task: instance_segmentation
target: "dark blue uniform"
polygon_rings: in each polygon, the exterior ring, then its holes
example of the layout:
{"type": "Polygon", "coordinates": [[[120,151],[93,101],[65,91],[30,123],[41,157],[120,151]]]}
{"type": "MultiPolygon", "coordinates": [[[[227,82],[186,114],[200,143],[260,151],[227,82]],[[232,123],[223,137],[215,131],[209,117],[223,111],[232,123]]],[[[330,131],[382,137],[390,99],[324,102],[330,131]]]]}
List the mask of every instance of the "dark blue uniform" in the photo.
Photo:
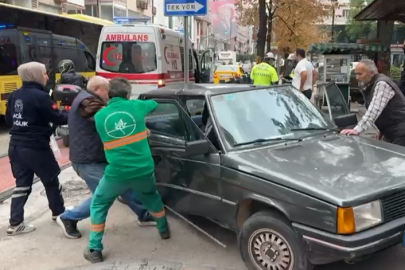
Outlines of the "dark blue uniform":
{"type": "Polygon", "coordinates": [[[16,187],[12,195],[11,212],[10,225],[15,226],[24,221],[24,206],[31,191],[31,187],[33,183],[34,174],[40,178],[45,188],[51,211],[54,216],[60,215],[65,209],[58,176],[60,172],[59,166],[50,147],[50,138],[52,134],[52,128],[50,123],[57,125],[63,125],[67,124],[67,114],[62,113],[58,110],[57,105],[50,97],[46,91],[44,86],[34,82],[23,82],[23,86],[11,94],[8,99],[5,121],[11,127],[10,132],[9,157],[13,175],[16,180],[16,187]]]}

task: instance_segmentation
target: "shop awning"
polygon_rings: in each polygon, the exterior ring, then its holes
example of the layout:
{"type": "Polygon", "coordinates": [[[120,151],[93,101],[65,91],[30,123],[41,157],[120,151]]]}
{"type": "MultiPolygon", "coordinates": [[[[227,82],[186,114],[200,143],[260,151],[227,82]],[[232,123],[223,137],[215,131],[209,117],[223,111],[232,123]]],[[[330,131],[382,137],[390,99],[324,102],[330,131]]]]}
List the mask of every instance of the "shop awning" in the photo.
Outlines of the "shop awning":
{"type": "Polygon", "coordinates": [[[405,1],[401,0],[374,0],[355,16],[354,19],[360,21],[374,21],[378,20],[391,21],[400,21],[405,23],[405,1]]]}
{"type": "Polygon", "coordinates": [[[350,54],[366,52],[379,52],[389,50],[385,46],[378,44],[367,44],[347,43],[316,43],[309,46],[308,52],[312,53],[321,54],[350,54]]]}

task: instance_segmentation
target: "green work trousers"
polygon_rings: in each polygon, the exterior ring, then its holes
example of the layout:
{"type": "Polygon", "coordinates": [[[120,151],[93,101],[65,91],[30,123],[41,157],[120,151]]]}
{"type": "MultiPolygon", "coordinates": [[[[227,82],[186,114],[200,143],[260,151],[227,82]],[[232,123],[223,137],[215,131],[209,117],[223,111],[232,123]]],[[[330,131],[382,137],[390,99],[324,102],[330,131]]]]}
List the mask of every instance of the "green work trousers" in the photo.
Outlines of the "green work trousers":
{"type": "Polygon", "coordinates": [[[157,224],[156,226],[159,232],[163,232],[168,229],[168,225],[161,197],[156,188],[155,177],[154,173],[150,173],[150,174],[132,179],[132,180],[124,182],[116,182],[108,180],[105,176],[101,179],[97,188],[93,195],[91,206],[91,226],[89,244],[89,249],[103,251],[103,246],[102,241],[104,233],[106,218],[109,210],[117,197],[128,189],[132,189],[136,194],[136,198],[143,203],[144,207],[149,211],[154,218],[157,224]]]}

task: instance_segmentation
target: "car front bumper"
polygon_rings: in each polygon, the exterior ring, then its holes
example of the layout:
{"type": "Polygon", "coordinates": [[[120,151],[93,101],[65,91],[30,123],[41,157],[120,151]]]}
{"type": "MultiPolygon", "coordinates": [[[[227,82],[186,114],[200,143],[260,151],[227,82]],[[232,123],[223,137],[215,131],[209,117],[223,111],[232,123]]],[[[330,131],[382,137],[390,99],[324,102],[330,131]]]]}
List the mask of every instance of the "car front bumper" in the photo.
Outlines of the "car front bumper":
{"type": "Polygon", "coordinates": [[[308,227],[304,225],[293,223],[293,227],[295,230],[303,239],[309,261],[314,264],[324,264],[342,260],[351,261],[355,261],[372,254],[383,250],[398,244],[402,242],[404,236],[405,224],[405,217],[404,217],[352,235],[340,235],[327,232],[308,227]]]}

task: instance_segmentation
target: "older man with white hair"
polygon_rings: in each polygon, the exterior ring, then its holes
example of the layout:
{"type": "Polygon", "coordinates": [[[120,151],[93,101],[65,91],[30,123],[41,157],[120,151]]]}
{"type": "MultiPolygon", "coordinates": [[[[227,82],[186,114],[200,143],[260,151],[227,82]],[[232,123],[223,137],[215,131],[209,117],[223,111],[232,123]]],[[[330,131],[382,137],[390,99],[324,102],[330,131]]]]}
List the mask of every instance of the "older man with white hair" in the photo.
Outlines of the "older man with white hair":
{"type": "Polygon", "coordinates": [[[374,125],[378,128],[379,132],[378,139],[384,138],[384,141],[403,146],[405,146],[405,98],[395,82],[391,79],[383,74],[379,74],[376,65],[372,60],[367,59],[361,61],[355,68],[356,77],[359,82],[365,88],[362,92],[364,98],[367,111],[358,124],[354,129],[346,129],[341,131],[342,134],[351,135],[358,135],[374,125]]]}
{"type": "MultiPolygon", "coordinates": [[[[94,192],[104,174],[105,169],[107,165],[103,144],[97,132],[94,121],[94,115],[103,107],[108,103],[109,81],[101,76],[95,76],[89,79],[86,91],[81,91],[72,103],[68,121],[70,141],[70,158],[73,168],[76,172],[86,183],[91,191],[94,192]]],[[[67,211],[57,218],[57,222],[61,227],[66,237],[73,239],[80,238],[81,234],[77,228],[77,222],[83,219],[90,217],[90,211],[91,197],[73,209],[67,211]]],[[[129,190],[121,195],[131,209],[138,217],[138,224],[141,226],[152,226],[156,224],[153,218],[143,206],[141,202],[137,201],[133,198],[133,193],[129,190]]]]}

